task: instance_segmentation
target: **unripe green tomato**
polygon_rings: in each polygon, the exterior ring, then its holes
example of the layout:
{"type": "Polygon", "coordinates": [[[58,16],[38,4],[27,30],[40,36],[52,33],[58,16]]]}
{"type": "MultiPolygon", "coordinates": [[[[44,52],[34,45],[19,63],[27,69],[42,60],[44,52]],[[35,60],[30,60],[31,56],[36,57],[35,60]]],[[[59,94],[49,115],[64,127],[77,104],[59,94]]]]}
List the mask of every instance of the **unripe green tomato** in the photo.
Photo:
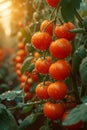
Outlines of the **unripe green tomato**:
{"type": "Polygon", "coordinates": [[[34,9],[39,11],[43,9],[44,8],[44,4],[43,4],[42,0],[33,0],[33,1],[32,5],[34,9]]]}
{"type": "Polygon", "coordinates": [[[37,22],[39,21],[41,17],[40,13],[36,12],[34,12],[33,15],[33,19],[36,23],[37,22]]]}

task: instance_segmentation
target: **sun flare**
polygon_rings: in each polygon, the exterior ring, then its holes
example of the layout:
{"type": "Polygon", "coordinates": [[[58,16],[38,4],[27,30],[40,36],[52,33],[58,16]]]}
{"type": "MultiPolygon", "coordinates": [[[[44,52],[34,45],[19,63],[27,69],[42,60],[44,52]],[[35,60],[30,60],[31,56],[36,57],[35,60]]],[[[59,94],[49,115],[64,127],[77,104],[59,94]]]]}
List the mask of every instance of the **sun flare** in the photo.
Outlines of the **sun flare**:
{"type": "Polygon", "coordinates": [[[12,3],[10,0],[8,1],[1,0],[3,1],[0,0],[0,21],[5,31],[6,36],[7,35],[10,35],[11,30],[10,29],[10,21],[11,15],[10,17],[11,13],[11,9],[12,3]]]}

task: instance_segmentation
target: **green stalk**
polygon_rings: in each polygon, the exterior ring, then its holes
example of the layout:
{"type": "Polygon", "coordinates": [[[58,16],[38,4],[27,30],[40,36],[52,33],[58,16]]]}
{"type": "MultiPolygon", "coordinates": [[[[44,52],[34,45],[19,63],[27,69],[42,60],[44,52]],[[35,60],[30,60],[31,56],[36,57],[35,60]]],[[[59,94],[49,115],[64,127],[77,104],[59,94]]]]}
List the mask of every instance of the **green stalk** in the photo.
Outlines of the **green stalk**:
{"type": "Polygon", "coordinates": [[[83,23],[82,25],[83,20],[76,9],[75,10],[75,15],[78,20],[80,23],[83,28],[83,23]]]}
{"type": "Polygon", "coordinates": [[[75,77],[72,73],[71,76],[73,83],[73,89],[76,100],[79,105],[81,102],[79,94],[78,88],[75,77]]]}

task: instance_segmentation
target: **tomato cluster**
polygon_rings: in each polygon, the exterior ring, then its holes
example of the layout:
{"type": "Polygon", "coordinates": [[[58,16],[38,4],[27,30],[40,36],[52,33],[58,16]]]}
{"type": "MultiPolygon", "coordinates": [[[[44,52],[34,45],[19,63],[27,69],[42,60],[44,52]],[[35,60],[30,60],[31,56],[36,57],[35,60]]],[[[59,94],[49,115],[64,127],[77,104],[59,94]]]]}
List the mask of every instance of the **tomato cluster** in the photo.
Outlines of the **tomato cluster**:
{"type": "MultiPolygon", "coordinates": [[[[76,35],[75,33],[70,32],[70,30],[75,29],[75,25],[71,22],[64,23],[60,24],[58,24],[53,20],[45,19],[40,25],[40,27],[38,31],[33,34],[32,33],[31,42],[32,47],[36,50],[33,56],[34,57],[31,62],[31,64],[34,63],[34,68],[30,73],[28,72],[21,76],[20,70],[21,64],[25,58],[26,57],[25,48],[26,47],[23,48],[17,47],[21,50],[19,51],[18,52],[16,58],[16,64],[17,74],[18,76],[24,91],[26,94],[26,98],[30,97],[30,93],[31,94],[29,91],[31,87],[32,82],[34,82],[36,83],[35,92],[37,100],[40,100],[38,99],[45,101],[43,105],[43,112],[46,117],[52,120],[62,119],[67,110],[69,110],[76,106],[76,100],[74,96],[72,95],[69,96],[68,94],[69,90],[68,86],[65,81],[71,74],[71,70],[72,68],[70,63],[69,60],[68,60],[72,53],[73,49],[72,43],[71,43],[74,39],[76,35]],[[38,75],[42,76],[40,81],[38,75]],[[27,77],[27,81],[26,79],[27,77]]],[[[56,8],[58,5],[60,1],[61,0],[46,0],[47,4],[53,8],[56,8]]],[[[71,129],[71,126],[67,127],[67,128],[71,129]]],[[[76,126],[72,128],[78,128],[76,126]]]]}
{"type": "MultiPolygon", "coordinates": [[[[34,69],[29,73],[30,72],[25,72],[23,75],[21,72],[21,68],[24,61],[27,57],[26,46],[26,45],[23,41],[23,36],[21,34],[20,32],[20,36],[22,37],[18,37],[19,43],[18,41],[17,50],[18,48],[16,55],[14,59],[14,61],[16,72],[18,78],[19,84],[20,89],[23,90],[25,96],[25,100],[29,100],[34,97],[32,96],[34,95],[33,92],[30,92],[30,89],[33,83],[38,81],[38,74],[36,70],[34,69]]],[[[38,56],[39,58],[39,54],[40,53],[36,52],[34,53],[34,57],[31,61],[32,64],[38,56]]],[[[21,27],[22,29],[22,26],[21,27]]]]}
{"type": "MultiPolygon", "coordinates": [[[[34,34],[31,39],[32,46],[38,51],[41,52],[43,51],[44,56],[42,55],[40,55],[39,59],[38,57],[35,63],[35,68],[38,72],[40,75],[44,75],[43,77],[47,75],[49,75],[50,78],[49,78],[44,81],[38,83],[35,90],[37,97],[43,100],[47,100],[43,107],[43,112],[45,116],[53,120],[61,118],[66,109],[66,105],[64,104],[63,99],[66,98],[68,91],[68,87],[64,81],[66,78],[70,76],[71,72],[71,66],[67,58],[68,57],[71,55],[73,47],[72,49],[72,46],[71,41],[75,38],[75,34],[73,34],[70,32],[68,31],[75,28],[74,24],[70,22],[59,25],[54,26],[54,22],[47,19],[43,21],[40,26],[40,31],[34,33],[34,34]],[[56,38],[53,41],[53,34],[54,34],[56,38]],[[48,100],[51,99],[50,101],[48,100]],[[47,55],[46,53],[47,51],[47,55]]],[[[69,105],[68,103],[67,107],[69,105]]],[[[51,1],[46,1],[49,2],[51,1]]],[[[56,2],[58,2],[57,0],[56,2]]],[[[54,1],[53,2],[54,4],[54,1]]]]}

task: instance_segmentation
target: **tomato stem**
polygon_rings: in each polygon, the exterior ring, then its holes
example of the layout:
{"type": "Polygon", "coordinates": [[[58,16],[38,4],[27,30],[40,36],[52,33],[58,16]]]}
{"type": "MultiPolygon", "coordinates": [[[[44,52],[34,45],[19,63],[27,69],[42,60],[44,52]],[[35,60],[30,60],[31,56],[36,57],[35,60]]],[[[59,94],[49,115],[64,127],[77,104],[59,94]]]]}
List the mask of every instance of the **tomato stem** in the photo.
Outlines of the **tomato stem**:
{"type": "Polygon", "coordinates": [[[45,76],[43,79],[43,85],[45,85],[46,78],[47,78],[48,74],[46,75],[45,76]]]}
{"type": "Polygon", "coordinates": [[[81,88],[80,97],[83,97],[85,94],[85,89],[84,85],[81,85],[81,88]]]}
{"type": "Polygon", "coordinates": [[[83,23],[82,25],[83,20],[76,9],[75,8],[75,13],[76,17],[79,21],[82,27],[83,27],[83,23]]]}
{"type": "MultiPolygon", "coordinates": [[[[23,107],[32,105],[45,103],[47,101],[43,100],[44,101],[40,100],[38,101],[30,102],[22,104],[21,103],[21,108],[23,108],[23,107]]],[[[9,110],[13,110],[18,109],[18,105],[14,106],[16,107],[8,108],[9,110]]]]}
{"type": "Polygon", "coordinates": [[[73,81],[73,88],[76,99],[78,104],[82,103],[81,102],[79,94],[78,89],[76,82],[76,80],[73,74],[71,72],[71,76],[73,81]]]}

